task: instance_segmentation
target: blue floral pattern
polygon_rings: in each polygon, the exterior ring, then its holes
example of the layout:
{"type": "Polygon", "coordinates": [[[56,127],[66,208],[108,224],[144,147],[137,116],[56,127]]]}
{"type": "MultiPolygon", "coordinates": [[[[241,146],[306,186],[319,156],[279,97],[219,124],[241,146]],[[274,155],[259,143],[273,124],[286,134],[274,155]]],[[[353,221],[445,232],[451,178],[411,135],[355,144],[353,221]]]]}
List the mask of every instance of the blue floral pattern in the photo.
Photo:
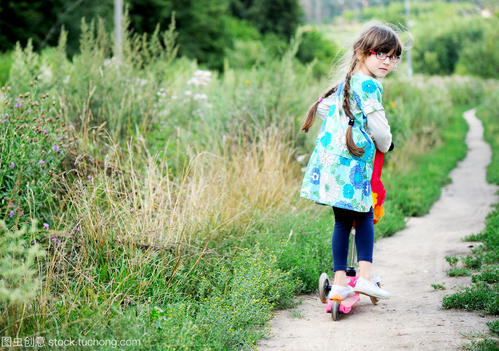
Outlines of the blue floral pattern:
{"type": "Polygon", "coordinates": [[[351,156],[346,147],[346,131],[348,127],[348,119],[343,110],[343,93],[344,83],[340,84],[335,95],[335,101],[332,105],[317,137],[314,151],[309,159],[302,185],[300,196],[318,203],[361,212],[368,212],[372,205],[372,198],[370,185],[375,149],[374,144],[366,131],[366,115],[375,110],[382,110],[382,95],[383,89],[380,83],[371,77],[359,73],[352,75],[350,95],[352,111],[355,121],[352,131],[353,140],[357,146],[364,147],[364,155],[360,157],[351,156]]]}
{"type": "Polygon", "coordinates": [[[331,142],[331,133],[327,132],[325,132],[323,136],[322,136],[320,140],[321,144],[325,147],[329,145],[331,142]]]}
{"type": "Polygon", "coordinates": [[[363,176],[363,169],[358,163],[355,167],[351,168],[350,173],[350,181],[354,188],[358,189],[362,189],[364,181],[363,176]]]}
{"type": "Polygon", "coordinates": [[[371,93],[375,92],[377,88],[377,84],[371,79],[367,79],[362,82],[362,90],[365,92],[370,94],[371,93]]]}
{"type": "Polygon", "coordinates": [[[313,169],[312,172],[310,179],[310,181],[311,183],[316,185],[320,184],[320,169],[316,167],[316,168],[313,169]]]}

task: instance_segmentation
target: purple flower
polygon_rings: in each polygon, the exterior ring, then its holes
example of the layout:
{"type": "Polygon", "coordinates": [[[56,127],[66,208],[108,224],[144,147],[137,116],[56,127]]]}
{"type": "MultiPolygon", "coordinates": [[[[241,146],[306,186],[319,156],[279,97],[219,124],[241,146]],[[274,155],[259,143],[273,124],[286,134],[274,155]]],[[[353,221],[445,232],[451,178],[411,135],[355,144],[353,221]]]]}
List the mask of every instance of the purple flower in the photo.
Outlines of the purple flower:
{"type": "Polygon", "coordinates": [[[47,230],[49,229],[49,224],[45,223],[43,223],[43,227],[47,230]]]}
{"type": "Polygon", "coordinates": [[[19,103],[18,103],[14,106],[17,108],[18,108],[22,105],[19,103]]]}
{"type": "Polygon", "coordinates": [[[9,217],[12,218],[13,217],[15,213],[14,210],[11,210],[9,213],[9,217]]]}
{"type": "Polygon", "coordinates": [[[14,202],[11,201],[11,203],[10,201],[8,206],[9,208],[14,206],[14,202]]]}
{"type": "Polygon", "coordinates": [[[63,138],[59,137],[57,139],[58,141],[62,141],[60,140],[63,138]]]}
{"type": "Polygon", "coordinates": [[[59,152],[59,149],[58,145],[54,144],[53,146],[53,150],[56,152],[59,152]]]}
{"type": "Polygon", "coordinates": [[[92,179],[92,177],[93,176],[89,175],[88,174],[87,179],[91,180],[89,179],[92,179]]]}
{"type": "Polygon", "coordinates": [[[43,165],[46,163],[44,160],[40,160],[40,164],[43,165]]]}
{"type": "Polygon", "coordinates": [[[54,238],[51,238],[51,242],[52,241],[57,244],[61,243],[60,242],[56,237],[52,237],[54,238]]]}
{"type": "Polygon", "coordinates": [[[45,128],[43,131],[44,134],[47,134],[48,132],[45,128]]]}
{"type": "Polygon", "coordinates": [[[10,164],[10,168],[13,169],[15,166],[14,162],[11,162],[10,164]]]}
{"type": "Polygon", "coordinates": [[[25,216],[24,215],[24,213],[22,210],[19,215],[21,217],[25,216]]]}
{"type": "Polygon", "coordinates": [[[8,118],[9,116],[8,112],[7,114],[6,112],[4,115],[4,118],[8,118]]]}
{"type": "Polygon", "coordinates": [[[28,114],[32,111],[29,109],[25,112],[28,114]]]}

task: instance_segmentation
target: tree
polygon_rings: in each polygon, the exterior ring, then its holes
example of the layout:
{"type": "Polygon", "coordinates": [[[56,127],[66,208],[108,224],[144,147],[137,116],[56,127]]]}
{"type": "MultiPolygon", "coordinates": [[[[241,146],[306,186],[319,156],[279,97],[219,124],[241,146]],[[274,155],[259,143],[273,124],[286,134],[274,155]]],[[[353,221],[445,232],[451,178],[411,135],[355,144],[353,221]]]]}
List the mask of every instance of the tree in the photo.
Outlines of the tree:
{"type": "Polygon", "coordinates": [[[197,59],[201,63],[207,64],[210,68],[221,69],[223,65],[223,60],[225,53],[225,48],[232,46],[232,39],[225,29],[226,19],[228,15],[228,4],[226,0],[128,0],[130,8],[129,12],[132,29],[137,32],[153,32],[159,22],[161,29],[166,29],[170,23],[172,14],[175,15],[176,28],[178,35],[179,53],[186,56],[197,59]]]}
{"type": "Polygon", "coordinates": [[[261,33],[274,33],[286,39],[292,38],[298,26],[302,22],[303,11],[298,0],[275,0],[271,1],[265,0],[230,0],[229,9],[232,15],[240,19],[248,21],[254,25],[261,33]]]}

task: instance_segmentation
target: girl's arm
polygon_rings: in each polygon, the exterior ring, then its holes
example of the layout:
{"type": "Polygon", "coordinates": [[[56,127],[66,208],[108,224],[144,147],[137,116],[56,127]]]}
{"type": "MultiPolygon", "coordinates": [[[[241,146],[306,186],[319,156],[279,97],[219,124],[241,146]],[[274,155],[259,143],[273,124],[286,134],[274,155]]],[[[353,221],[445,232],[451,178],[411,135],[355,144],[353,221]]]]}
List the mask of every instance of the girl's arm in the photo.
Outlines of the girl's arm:
{"type": "Polygon", "coordinates": [[[372,112],[367,115],[367,127],[370,133],[374,139],[377,147],[379,151],[385,153],[389,150],[392,143],[392,136],[388,122],[386,118],[384,110],[378,110],[373,112],[372,112]]]}
{"type": "Polygon", "coordinates": [[[316,112],[319,117],[323,120],[324,120],[328,113],[331,106],[334,102],[334,100],[335,94],[331,94],[329,97],[325,98],[321,101],[317,107],[317,111],[316,112]]]}

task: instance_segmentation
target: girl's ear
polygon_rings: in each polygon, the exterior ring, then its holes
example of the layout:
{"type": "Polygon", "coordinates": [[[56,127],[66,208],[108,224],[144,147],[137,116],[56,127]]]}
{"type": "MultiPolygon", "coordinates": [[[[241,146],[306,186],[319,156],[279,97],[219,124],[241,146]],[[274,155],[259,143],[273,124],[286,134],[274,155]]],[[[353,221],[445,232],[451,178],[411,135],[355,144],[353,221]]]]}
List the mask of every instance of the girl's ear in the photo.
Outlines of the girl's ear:
{"type": "Polygon", "coordinates": [[[358,61],[362,63],[365,61],[366,57],[362,51],[363,50],[358,49],[356,50],[355,51],[355,55],[358,61]]]}

